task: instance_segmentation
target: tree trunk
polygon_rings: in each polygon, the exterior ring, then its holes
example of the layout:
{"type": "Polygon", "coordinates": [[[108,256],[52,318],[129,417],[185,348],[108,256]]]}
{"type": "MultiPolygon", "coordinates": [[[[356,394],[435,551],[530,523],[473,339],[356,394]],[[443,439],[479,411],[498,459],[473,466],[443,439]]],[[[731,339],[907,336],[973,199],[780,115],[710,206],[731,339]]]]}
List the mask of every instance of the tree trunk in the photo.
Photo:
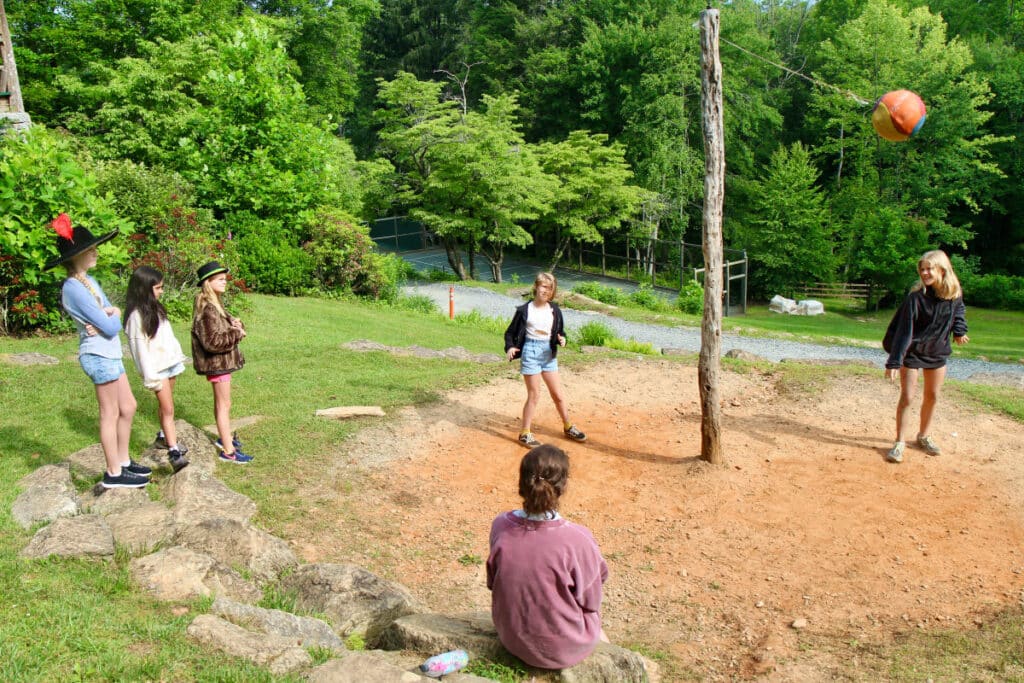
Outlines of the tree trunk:
{"type": "Polygon", "coordinates": [[[10,34],[3,1],[0,0],[0,46],[2,66],[0,66],[0,91],[9,91],[9,108],[12,113],[25,113],[25,112],[10,34]]]}
{"type": "Polygon", "coordinates": [[[467,280],[465,269],[458,246],[457,241],[452,238],[446,237],[441,237],[446,251],[448,262],[454,273],[463,281],[467,280]]]}
{"type": "Polygon", "coordinates": [[[701,435],[701,458],[713,464],[721,464],[724,459],[721,441],[721,416],[719,382],[720,369],[723,272],[722,220],[725,166],[722,109],[722,72],[719,57],[719,12],[713,8],[702,11],[700,22],[703,130],[704,136],[705,164],[704,200],[702,234],[705,265],[704,306],[699,363],[699,385],[702,408],[701,435]]]}

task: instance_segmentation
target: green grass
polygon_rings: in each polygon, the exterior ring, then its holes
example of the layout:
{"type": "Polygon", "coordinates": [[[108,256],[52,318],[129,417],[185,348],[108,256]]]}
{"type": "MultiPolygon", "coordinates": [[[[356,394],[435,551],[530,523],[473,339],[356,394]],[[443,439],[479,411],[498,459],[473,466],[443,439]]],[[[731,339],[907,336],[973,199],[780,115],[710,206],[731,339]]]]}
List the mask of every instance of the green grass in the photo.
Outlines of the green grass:
{"type": "MultiPolygon", "coordinates": [[[[67,455],[97,441],[94,392],[74,360],[74,338],[35,337],[24,339],[0,338],[0,353],[42,352],[59,358],[58,365],[22,367],[0,364],[0,511],[0,630],[0,681],[95,680],[270,681],[269,673],[244,661],[202,649],[187,638],[184,631],[194,617],[208,608],[209,599],[187,604],[188,613],[177,613],[172,605],[153,601],[131,584],[123,550],[111,562],[23,560],[16,557],[32,535],[14,524],[8,512],[18,492],[17,481],[40,465],[63,461],[67,455]]],[[[341,349],[342,343],[363,338],[394,346],[414,344],[437,349],[459,345],[475,352],[501,353],[500,322],[469,316],[453,323],[440,314],[384,308],[355,302],[254,297],[244,317],[250,333],[243,345],[248,365],[234,377],[233,416],[262,415],[266,418],[242,432],[248,450],[256,454],[258,466],[218,472],[231,487],[257,502],[259,524],[276,534],[297,519],[317,524],[309,510],[321,503],[307,494],[318,473],[308,463],[330,461],[353,432],[372,421],[337,422],[314,417],[314,409],[339,405],[381,405],[389,413],[402,406],[434,402],[446,389],[474,385],[508,370],[505,362],[491,365],[395,357],[382,353],[358,353],[341,349]]],[[[1021,652],[1019,634],[1024,620],[1019,615],[1005,620],[1007,637],[989,637],[974,631],[962,634],[986,659],[970,658],[987,672],[1021,652]]],[[[189,371],[176,386],[177,416],[201,427],[213,423],[211,390],[206,382],[189,371]]],[[[1000,330],[1011,339],[1007,347],[1020,349],[1024,316],[969,310],[974,340],[1000,330]]],[[[129,375],[140,407],[133,426],[133,450],[148,446],[158,426],[155,399],[142,388],[129,362],[129,375]]],[[[1018,392],[957,383],[962,394],[1024,420],[1018,392]]],[[[795,365],[778,370],[791,391],[815,391],[823,371],[795,365]]],[[[938,638],[915,644],[903,660],[941,664],[948,641],[938,638]]],[[[288,609],[294,596],[268,591],[264,606],[288,609]]],[[[480,666],[498,680],[515,680],[521,671],[480,666]]],[[[806,324],[813,320],[778,316],[771,324],[806,324]]],[[[877,341],[888,317],[882,313],[874,331],[863,335],[877,341]]],[[[179,340],[188,345],[187,325],[175,324],[179,340]]],[[[824,328],[822,334],[835,337],[838,324],[824,328]]],[[[474,565],[478,558],[467,553],[460,561],[474,565]]],[[[859,326],[852,313],[841,326],[859,326]]],[[[724,367],[746,368],[741,362],[723,362],[724,367]]],[[[970,678],[962,670],[949,678],[970,678]]],[[[591,362],[586,358],[571,358],[569,362],[591,362]]]]}
{"type": "MultiPolygon", "coordinates": [[[[111,563],[78,561],[25,561],[16,556],[32,536],[14,523],[8,512],[18,493],[17,481],[42,464],[61,462],[69,454],[97,441],[96,404],[92,388],[74,360],[75,338],[37,337],[25,339],[0,338],[0,353],[42,352],[59,358],[58,365],[22,367],[0,364],[0,510],[0,648],[1,681],[84,680],[173,680],[260,681],[273,679],[267,672],[244,661],[200,649],[185,636],[185,627],[205,607],[199,602],[184,616],[174,616],[171,605],[154,602],[130,584],[124,553],[111,563]]],[[[266,419],[242,432],[248,450],[256,455],[260,466],[219,473],[231,487],[253,498],[259,509],[257,523],[276,533],[291,520],[303,518],[312,502],[302,498],[304,484],[318,474],[308,463],[325,461],[362,422],[340,422],[314,417],[314,409],[339,405],[381,405],[386,410],[436,400],[445,389],[481,382],[506,366],[394,357],[381,353],[358,353],[341,349],[342,343],[363,337],[393,346],[415,344],[438,349],[459,345],[476,352],[501,352],[501,338],[469,324],[454,324],[437,314],[390,310],[358,303],[305,299],[282,299],[256,296],[244,319],[250,332],[242,347],[248,363],[233,379],[233,417],[261,414],[266,419]]],[[[176,386],[177,417],[200,427],[213,423],[212,394],[208,384],[189,370],[176,386]]],[[[149,444],[158,427],[155,399],[141,385],[129,360],[128,371],[139,406],[133,426],[133,449],[137,452],[149,444]]],[[[176,334],[187,350],[189,336],[186,324],[175,324],[176,334]]],[[[288,595],[268,595],[267,605],[287,607],[288,595]]]]}

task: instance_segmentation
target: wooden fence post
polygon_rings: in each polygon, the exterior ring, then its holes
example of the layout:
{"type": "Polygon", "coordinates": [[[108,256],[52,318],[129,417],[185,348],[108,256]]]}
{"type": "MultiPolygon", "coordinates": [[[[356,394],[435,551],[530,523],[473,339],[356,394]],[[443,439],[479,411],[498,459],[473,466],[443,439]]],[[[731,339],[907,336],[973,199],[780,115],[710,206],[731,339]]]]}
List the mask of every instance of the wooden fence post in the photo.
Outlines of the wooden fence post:
{"type": "Polygon", "coordinates": [[[721,416],[719,382],[720,369],[723,274],[722,215],[724,195],[724,174],[725,170],[722,83],[722,74],[719,56],[719,12],[713,8],[701,12],[700,25],[701,55],[701,97],[705,160],[704,203],[702,225],[703,249],[705,263],[704,294],[704,306],[699,363],[699,384],[702,410],[701,431],[701,459],[719,465],[724,459],[721,442],[721,416]]]}

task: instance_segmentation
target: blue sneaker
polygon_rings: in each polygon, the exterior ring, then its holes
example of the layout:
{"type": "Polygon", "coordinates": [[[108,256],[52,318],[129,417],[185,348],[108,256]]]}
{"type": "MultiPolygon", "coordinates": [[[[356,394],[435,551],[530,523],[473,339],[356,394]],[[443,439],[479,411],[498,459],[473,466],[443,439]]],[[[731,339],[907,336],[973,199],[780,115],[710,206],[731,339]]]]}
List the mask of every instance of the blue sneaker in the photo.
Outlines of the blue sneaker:
{"type": "Polygon", "coordinates": [[[220,460],[237,464],[247,464],[253,460],[253,457],[246,454],[236,447],[234,449],[232,453],[227,453],[224,448],[220,439],[216,439],[215,444],[219,451],[219,456],[220,460]]]}

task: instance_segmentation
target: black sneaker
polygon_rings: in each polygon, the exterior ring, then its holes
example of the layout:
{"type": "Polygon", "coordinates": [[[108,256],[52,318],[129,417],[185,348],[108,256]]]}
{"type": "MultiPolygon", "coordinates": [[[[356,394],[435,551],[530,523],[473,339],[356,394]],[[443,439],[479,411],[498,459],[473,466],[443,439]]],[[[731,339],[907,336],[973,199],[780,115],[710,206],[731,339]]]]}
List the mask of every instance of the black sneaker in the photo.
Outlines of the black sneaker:
{"type": "Polygon", "coordinates": [[[164,432],[161,430],[159,430],[156,435],[154,442],[154,446],[160,449],[167,449],[168,446],[164,432]]]}
{"type": "Polygon", "coordinates": [[[107,489],[112,488],[140,488],[146,486],[149,482],[148,478],[133,474],[123,467],[120,475],[114,476],[105,472],[100,486],[107,489]]]}
{"type": "Polygon", "coordinates": [[[188,450],[186,447],[177,447],[169,449],[168,455],[170,464],[174,473],[178,472],[185,467],[189,465],[189,461],[184,457],[188,450]]]}
{"type": "Polygon", "coordinates": [[[541,442],[536,439],[532,433],[527,432],[519,435],[518,442],[522,445],[529,448],[533,448],[542,445],[541,442]]]}
{"type": "Polygon", "coordinates": [[[131,459],[128,465],[122,465],[122,472],[127,472],[137,476],[148,478],[152,473],[151,468],[145,466],[131,459]]]}
{"type": "Polygon", "coordinates": [[[586,435],[573,425],[568,428],[564,429],[564,433],[566,437],[570,439],[578,442],[582,442],[586,440],[586,435]]]}

